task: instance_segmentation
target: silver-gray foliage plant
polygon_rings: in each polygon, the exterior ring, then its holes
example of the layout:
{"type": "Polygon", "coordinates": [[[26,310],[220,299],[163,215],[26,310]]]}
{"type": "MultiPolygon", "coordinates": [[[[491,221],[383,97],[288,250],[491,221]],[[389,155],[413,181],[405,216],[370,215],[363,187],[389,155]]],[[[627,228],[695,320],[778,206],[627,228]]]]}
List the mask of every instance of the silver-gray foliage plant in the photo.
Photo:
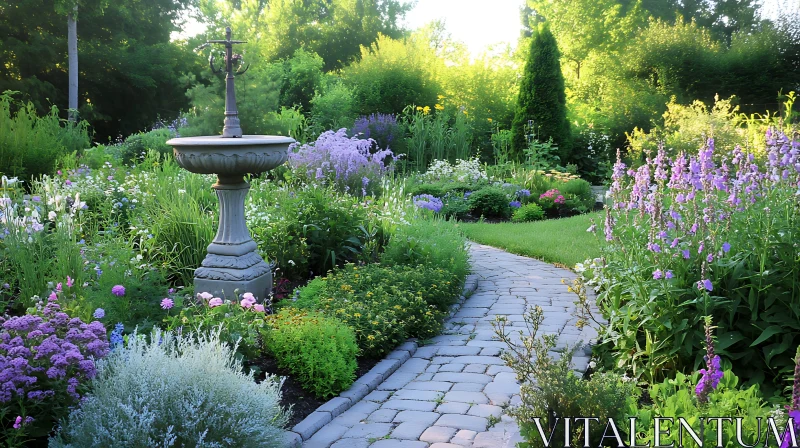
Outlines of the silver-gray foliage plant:
{"type": "Polygon", "coordinates": [[[98,375],[92,386],[92,392],[80,406],[69,415],[58,435],[50,440],[50,447],[281,447],[282,431],[289,415],[279,404],[282,378],[269,375],[260,383],[256,383],[252,375],[243,373],[241,362],[235,359],[235,349],[220,341],[218,330],[182,335],[154,330],[149,338],[134,334],[129,337],[126,346],[119,348],[101,363],[98,375]]]}

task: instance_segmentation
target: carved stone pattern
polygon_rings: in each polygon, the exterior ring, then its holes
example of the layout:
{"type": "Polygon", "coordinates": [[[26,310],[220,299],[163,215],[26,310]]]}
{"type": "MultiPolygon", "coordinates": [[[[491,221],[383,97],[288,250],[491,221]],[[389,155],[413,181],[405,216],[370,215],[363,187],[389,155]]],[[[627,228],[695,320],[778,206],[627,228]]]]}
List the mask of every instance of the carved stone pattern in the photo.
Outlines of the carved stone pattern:
{"type": "Polygon", "coordinates": [[[212,254],[207,254],[202,263],[202,266],[208,268],[246,269],[260,263],[264,263],[263,259],[256,253],[251,253],[237,257],[212,254]]]}
{"type": "Polygon", "coordinates": [[[270,170],[284,163],[288,157],[286,149],[256,149],[240,148],[232,149],[227,152],[210,152],[188,147],[174,148],[173,152],[178,164],[188,171],[201,174],[216,174],[224,176],[249,174],[247,173],[257,174],[270,170]]]}
{"type": "Polygon", "coordinates": [[[251,280],[271,272],[268,265],[262,261],[261,263],[250,267],[249,269],[239,269],[231,270],[227,268],[205,267],[200,267],[195,272],[195,278],[213,280],[236,281],[242,281],[251,280]]]}

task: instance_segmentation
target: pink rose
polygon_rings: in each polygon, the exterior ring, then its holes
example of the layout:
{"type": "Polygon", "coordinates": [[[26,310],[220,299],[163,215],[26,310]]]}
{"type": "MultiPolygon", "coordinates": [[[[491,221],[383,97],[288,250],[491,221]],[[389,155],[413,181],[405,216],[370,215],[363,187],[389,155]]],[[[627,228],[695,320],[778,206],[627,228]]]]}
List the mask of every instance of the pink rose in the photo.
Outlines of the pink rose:
{"type": "Polygon", "coordinates": [[[218,297],[215,297],[208,301],[208,304],[211,309],[212,308],[222,305],[223,303],[222,299],[218,297]]]}
{"type": "Polygon", "coordinates": [[[197,294],[197,297],[207,301],[213,298],[213,295],[207,292],[202,292],[197,294]]]}

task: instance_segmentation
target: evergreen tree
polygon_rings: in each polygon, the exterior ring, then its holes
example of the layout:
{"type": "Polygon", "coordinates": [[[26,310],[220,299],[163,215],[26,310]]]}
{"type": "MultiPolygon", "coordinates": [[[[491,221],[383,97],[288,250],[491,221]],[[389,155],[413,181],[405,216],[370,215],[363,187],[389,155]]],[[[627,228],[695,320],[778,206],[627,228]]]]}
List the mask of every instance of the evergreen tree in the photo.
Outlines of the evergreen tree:
{"type": "Polygon", "coordinates": [[[546,23],[533,30],[530,49],[520,86],[517,106],[512,126],[513,139],[512,148],[517,158],[521,160],[527,146],[526,129],[529,120],[533,121],[533,132],[539,141],[547,141],[550,137],[558,148],[562,163],[568,162],[571,149],[570,125],[567,119],[565,85],[560,63],[560,55],[555,39],[546,23]]]}

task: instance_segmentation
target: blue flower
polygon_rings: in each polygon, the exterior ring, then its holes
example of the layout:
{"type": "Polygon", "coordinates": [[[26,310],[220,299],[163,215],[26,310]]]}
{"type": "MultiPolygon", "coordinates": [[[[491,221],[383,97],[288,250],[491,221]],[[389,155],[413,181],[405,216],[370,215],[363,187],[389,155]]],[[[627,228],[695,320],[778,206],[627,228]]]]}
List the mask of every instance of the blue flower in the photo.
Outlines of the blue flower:
{"type": "Polygon", "coordinates": [[[520,208],[521,206],[521,202],[519,201],[511,201],[509,204],[510,207],[515,208],[520,208]]]}

